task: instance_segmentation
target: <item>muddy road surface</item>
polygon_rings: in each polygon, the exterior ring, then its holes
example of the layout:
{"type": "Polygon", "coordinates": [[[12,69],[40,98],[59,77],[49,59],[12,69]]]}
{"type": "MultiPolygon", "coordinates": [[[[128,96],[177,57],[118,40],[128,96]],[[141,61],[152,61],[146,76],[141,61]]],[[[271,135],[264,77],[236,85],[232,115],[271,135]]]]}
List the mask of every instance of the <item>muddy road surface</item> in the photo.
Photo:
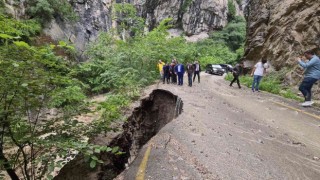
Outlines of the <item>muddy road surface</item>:
{"type": "Polygon", "coordinates": [[[227,82],[222,77],[203,74],[201,84],[196,82],[192,88],[186,84],[182,87],[173,85],[159,84],[156,88],[167,90],[180,97],[184,103],[183,112],[179,117],[168,124],[142,148],[136,160],[120,175],[116,179],[129,180],[133,179],[166,180],[182,180],[221,179],[277,179],[281,180],[288,179],[309,179],[320,180],[320,113],[319,109],[310,108],[306,109],[299,107],[298,103],[265,93],[254,93],[248,88],[239,89],[235,87],[229,87],[227,82]]]}

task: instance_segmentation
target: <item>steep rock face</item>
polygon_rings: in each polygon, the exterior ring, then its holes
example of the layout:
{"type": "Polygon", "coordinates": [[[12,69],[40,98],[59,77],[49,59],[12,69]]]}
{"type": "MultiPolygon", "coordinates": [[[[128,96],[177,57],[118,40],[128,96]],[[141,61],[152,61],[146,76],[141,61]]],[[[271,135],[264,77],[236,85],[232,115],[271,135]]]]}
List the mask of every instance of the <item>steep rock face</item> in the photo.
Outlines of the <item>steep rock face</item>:
{"type": "Polygon", "coordinates": [[[85,50],[88,43],[96,39],[100,31],[107,31],[112,28],[111,10],[112,0],[103,0],[99,1],[93,0],[78,0],[73,2],[73,6],[75,11],[79,16],[79,20],[75,24],[71,24],[62,20],[57,18],[45,29],[45,33],[49,35],[56,40],[67,39],[75,45],[78,51],[80,51],[80,57],[85,50]]]}
{"type": "Polygon", "coordinates": [[[320,44],[320,1],[308,0],[259,0],[249,2],[246,16],[248,21],[248,30],[246,46],[246,59],[251,60],[258,60],[263,57],[265,57],[269,59],[277,69],[286,66],[291,66],[295,64],[294,57],[308,49],[319,50],[320,44]]]}
{"type": "MultiPolygon", "coordinates": [[[[101,31],[109,31],[111,28],[116,26],[116,24],[112,19],[112,5],[115,3],[120,3],[124,2],[131,3],[138,9],[138,15],[146,19],[146,25],[151,30],[157,26],[164,18],[172,18],[175,26],[180,29],[189,36],[196,35],[201,35],[210,31],[223,28],[227,24],[228,0],[98,0],[74,0],[70,1],[79,17],[78,21],[73,24],[58,17],[56,17],[44,31],[47,35],[51,36],[54,40],[68,40],[76,46],[80,59],[84,59],[83,53],[89,43],[95,40],[101,31]]],[[[10,6],[10,2],[17,3],[15,0],[8,0],[8,10],[17,17],[25,15],[24,6],[24,0],[19,1],[20,6],[17,8],[10,6]]],[[[237,15],[242,15],[242,6],[237,4],[237,0],[233,0],[236,7],[237,15]]]]}
{"type": "MultiPolygon", "coordinates": [[[[124,2],[132,3],[138,10],[138,15],[146,19],[146,24],[150,30],[157,26],[163,19],[171,17],[173,20],[173,24],[181,28],[188,35],[192,35],[199,34],[213,30],[223,28],[227,23],[228,0],[115,0],[117,1],[107,0],[98,1],[90,0],[77,0],[72,2],[75,10],[79,15],[79,21],[75,24],[70,24],[59,19],[56,19],[44,32],[56,40],[67,39],[76,45],[76,47],[80,52],[80,56],[85,51],[87,44],[94,41],[100,31],[107,31],[116,25],[112,20],[112,4],[124,2]]],[[[234,0],[238,15],[242,15],[242,7],[234,0]]]]}
{"type": "Polygon", "coordinates": [[[298,83],[302,76],[302,72],[297,65],[296,61],[296,57],[305,51],[310,49],[315,50],[319,55],[320,51],[320,1],[312,0],[252,0],[247,2],[248,4],[246,12],[246,17],[248,21],[248,26],[245,59],[251,61],[257,61],[264,57],[268,59],[277,71],[283,67],[290,67],[294,69],[287,75],[287,80],[289,84],[293,85],[298,83]]]}
{"type": "Polygon", "coordinates": [[[227,4],[224,4],[228,1],[203,0],[196,0],[191,3],[191,5],[187,9],[185,15],[184,13],[182,22],[183,28],[188,35],[198,34],[204,31],[208,31],[216,29],[220,29],[224,27],[227,23],[227,4]]]}
{"type": "MultiPolygon", "coordinates": [[[[191,35],[200,34],[200,33],[223,28],[227,23],[228,4],[228,0],[166,0],[134,0],[133,3],[138,9],[141,16],[146,18],[148,24],[151,29],[157,25],[162,20],[169,17],[173,19],[174,24],[182,28],[187,35],[191,35]]],[[[237,15],[242,15],[242,7],[234,1],[237,11],[237,15]]]]}

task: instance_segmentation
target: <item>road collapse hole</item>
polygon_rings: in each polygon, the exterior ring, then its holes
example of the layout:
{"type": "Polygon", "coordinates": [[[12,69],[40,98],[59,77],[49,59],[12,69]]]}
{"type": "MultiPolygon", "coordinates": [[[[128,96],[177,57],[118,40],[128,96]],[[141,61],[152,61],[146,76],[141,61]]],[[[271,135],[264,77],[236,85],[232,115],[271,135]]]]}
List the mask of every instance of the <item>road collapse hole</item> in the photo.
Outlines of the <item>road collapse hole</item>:
{"type": "Polygon", "coordinates": [[[124,154],[120,155],[106,154],[101,154],[100,158],[104,161],[104,164],[94,169],[90,169],[87,163],[84,162],[83,157],[77,157],[69,163],[63,168],[55,179],[63,180],[68,179],[96,179],[109,180],[113,179],[126,169],[127,166],[131,164],[138,154],[140,149],[167,124],[180,115],[183,107],[183,101],[177,96],[168,91],[159,89],[153,91],[148,97],[141,100],[140,106],[134,109],[131,115],[123,125],[123,130],[121,134],[117,136],[107,145],[113,147],[118,146],[124,154]]]}

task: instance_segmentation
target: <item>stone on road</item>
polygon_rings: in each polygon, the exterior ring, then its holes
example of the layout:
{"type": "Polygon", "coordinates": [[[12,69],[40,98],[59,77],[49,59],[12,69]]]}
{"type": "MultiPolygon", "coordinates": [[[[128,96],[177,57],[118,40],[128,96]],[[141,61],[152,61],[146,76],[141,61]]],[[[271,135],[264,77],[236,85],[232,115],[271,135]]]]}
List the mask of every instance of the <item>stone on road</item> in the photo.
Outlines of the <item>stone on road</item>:
{"type": "Polygon", "coordinates": [[[169,90],[183,99],[184,105],[183,113],[179,117],[168,124],[141,150],[136,160],[116,179],[135,179],[145,155],[146,149],[151,146],[151,150],[144,173],[144,179],[155,180],[222,179],[320,179],[320,146],[319,113],[317,109],[302,109],[294,102],[266,93],[252,93],[248,88],[241,89],[228,87],[228,83],[220,77],[203,74],[201,84],[195,83],[193,87],[162,84],[154,88],[169,90]]]}

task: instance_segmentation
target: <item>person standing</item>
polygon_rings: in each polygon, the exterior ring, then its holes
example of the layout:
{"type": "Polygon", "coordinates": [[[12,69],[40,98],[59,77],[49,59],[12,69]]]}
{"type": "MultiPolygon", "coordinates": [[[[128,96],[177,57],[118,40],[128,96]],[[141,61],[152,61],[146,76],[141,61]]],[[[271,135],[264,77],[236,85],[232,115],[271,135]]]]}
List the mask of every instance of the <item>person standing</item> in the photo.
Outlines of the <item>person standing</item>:
{"type": "Polygon", "coordinates": [[[233,74],[234,78],[231,82],[230,87],[232,87],[233,83],[236,82],[237,82],[239,89],[241,89],[241,87],[239,77],[242,73],[243,71],[243,66],[244,66],[243,62],[240,62],[240,63],[236,65],[233,69],[230,69],[230,70],[233,74]]]}
{"type": "Polygon", "coordinates": [[[163,66],[163,84],[165,84],[166,80],[168,85],[170,82],[170,64],[169,63],[163,66]]]}
{"type": "Polygon", "coordinates": [[[171,82],[173,84],[177,84],[177,75],[175,73],[175,67],[176,65],[173,61],[170,66],[170,70],[171,82]]]}
{"type": "Polygon", "coordinates": [[[304,54],[304,57],[302,57],[298,58],[298,61],[299,65],[305,69],[304,76],[304,78],[299,88],[299,89],[302,93],[304,95],[305,101],[305,102],[301,104],[302,106],[307,107],[312,106],[313,102],[311,100],[312,94],[311,90],[313,86],[320,78],[320,60],[318,56],[316,56],[314,52],[310,51],[306,51],[304,54]],[[301,60],[304,59],[310,60],[308,62],[301,60]]]}
{"type": "Polygon", "coordinates": [[[177,65],[175,67],[175,73],[177,74],[178,78],[178,85],[183,86],[183,77],[185,72],[184,65],[180,63],[177,62],[177,65]]]}
{"type": "Polygon", "coordinates": [[[262,61],[257,63],[254,67],[252,71],[251,76],[255,77],[254,78],[252,85],[252,91],[255,92],[255,91],[260,92],[259,90],[259,86],[261,81],[263,77],[266,72],[267,67],[268,69],[267,60],[263,59],[262,60],[262,61]]]}
{"type": "Polygon", "coordinates": [[[195,71],[194,65],[190,63],[187,63],[187,68],[186,66],[188,78],[188,84],[191,88],[192,86],[192,77],[195,71]]]}
{"type": "Polygon", "coordinates": [[[165,64],[165,63],[161,61],[163,60],[159,60],[158,64],[157,65],[158,68],[160,73],[160,78],[163,79],[163,67],[165,64]]]}
{"type": "Polygon", "coordinates": [[[201,67],[198,61],[195,61],[194,65],[195,69],[193,80],[194,83],[196,76],[198,76],[198,83],[200,83],[200,77],[201,67]]]}

